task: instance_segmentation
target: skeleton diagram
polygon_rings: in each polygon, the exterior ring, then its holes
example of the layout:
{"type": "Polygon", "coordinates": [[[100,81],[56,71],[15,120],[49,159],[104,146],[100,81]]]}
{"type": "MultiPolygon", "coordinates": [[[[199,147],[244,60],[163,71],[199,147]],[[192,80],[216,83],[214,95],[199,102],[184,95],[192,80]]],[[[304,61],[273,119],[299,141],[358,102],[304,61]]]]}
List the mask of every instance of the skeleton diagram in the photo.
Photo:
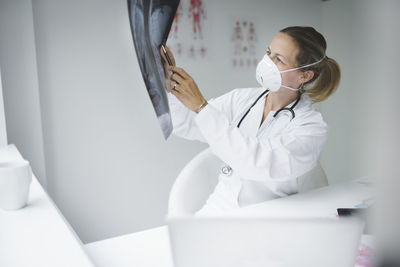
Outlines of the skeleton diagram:
{"type": "Polygon", "coordinates": [[[205,11],[202,0],[190,0],[189,13],[189,18],[192,18],[194,39],[197,39],[199,36],[199,39],[203,39],[202,32],[202,28],[201,23],[202,25],[202,20],[200,19],[204,19],[206,18],[205,13],[205,11]]]}
{"type": "Polygon", "coordinates": [[[176,39],[178,38],[179,23],[181,22],[181,18],[183,14],[183,12],[182,3],[180,3],[178,7],[177,11],[175,15],[173,23],[173,27],[171,29],[171,33],[170,33],[173,38],[176,39]]]}
{"type": "Polygon", "coordinates": [[[234,68],[249,68],[257,64],[256,54],[256,50],[257,38],[254,22],[245,20],[246,21],[236,21],[233,29],[232,40],[233,52],[233,56],[232,63],[234,68]]]}
{"type": "Polygon", "coordinates": [[[239,21],[237,21],[235,26],[233,35],[232,39],[234,43],[234,55],[240,55],[242,50],[242,43],[243,39],[242,34],[242,30],[241,25],[239,21]]]}
{"type": "Polygon", "coordinates": [[[191,59],[206,58],[209,52],[208,46],[207,45],[208,41],[207,39],[208,35],[207,31],[209,27],[207,20],[207,8],[209,8],[209,4],[204,0],[181,0],[175,16],[171,30],[169,41],[169,47],[176,53],[178,57],[184,56],[191,59]]]}
{"type": "Polygon", "coordinates": [[[256,52],[256,47],[255,43],[257,42],[257,37],[255,32],[254,23],[252,22],[250,22],[250,24],[247,36],[247,41],[249,45],[248,46],[249,50],[249,54],[252,56],[255,56],[256,52]]]}

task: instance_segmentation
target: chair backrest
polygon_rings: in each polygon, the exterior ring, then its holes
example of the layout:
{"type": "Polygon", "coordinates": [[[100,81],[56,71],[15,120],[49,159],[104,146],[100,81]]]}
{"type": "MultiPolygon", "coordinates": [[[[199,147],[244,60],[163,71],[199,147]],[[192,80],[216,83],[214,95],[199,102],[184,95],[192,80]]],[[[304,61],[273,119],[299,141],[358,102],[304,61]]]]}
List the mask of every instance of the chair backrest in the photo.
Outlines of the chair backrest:
{"type": "MultiPolygon", "coordinates": [[[[218,157],[213,154],[209,148],[207,148],[195,156],[182,170],[174,183],[169,196],[168,211],[169,216],[194,214],[197,211],[204,205],[207,199],[214,189],[217,183],[219,170],[225,164],[218,157]]],[[[316,167],[309,172],[298,178],[299,186],[299,193],[305,192],[316,188],[328,185],[326,175],[319,162],[318,161],[316,167]]]]}
{"type": "Polygon", "coordinates": [[[169,198],[168,209],[168,215],[176,215],[193,214],[202,207],[217,184],[219,169],[223,166],[223,162],[210,151],[209,147],[198,154],[183,168],[172,187],[169,198]]]}

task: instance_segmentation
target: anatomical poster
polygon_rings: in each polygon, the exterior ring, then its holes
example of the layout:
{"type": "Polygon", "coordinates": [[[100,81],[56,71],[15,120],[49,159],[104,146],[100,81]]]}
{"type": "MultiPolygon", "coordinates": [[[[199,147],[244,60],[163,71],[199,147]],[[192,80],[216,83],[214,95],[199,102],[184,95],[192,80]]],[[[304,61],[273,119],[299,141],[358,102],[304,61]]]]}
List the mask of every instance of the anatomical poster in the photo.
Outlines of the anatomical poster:
{"type": "Polygon", "coordinates": [[[199,0],[181,0],[175,16],[167,44],[177,58],[182,59],[193,59],[195,60],[207,58],[210,52],[209,50],[210,36],[210,20],[209,18],[211,1],[199,0]]]}
{"type": "Polygon", "coordinates": [[[259,60],[256,54],[258,47],[258,31],[257,24],[254,20],[250,19],[233,19],[231,25],[232,25],[231,38],[231,50],[232,48],[231,57],[231,65],[233,69],[248,69],[255,68],[257,65],[259,60]]]}
{"type": "Polygon", "coordinates": [[[166,43],[180,0],[128,0],[128,7],[131,30],[138,61],[145,84],[154,108],[165,139],[169,137],[173,129],[168,102],[165,81],[163,62],[159,50],[161,45],[166,43]]]}

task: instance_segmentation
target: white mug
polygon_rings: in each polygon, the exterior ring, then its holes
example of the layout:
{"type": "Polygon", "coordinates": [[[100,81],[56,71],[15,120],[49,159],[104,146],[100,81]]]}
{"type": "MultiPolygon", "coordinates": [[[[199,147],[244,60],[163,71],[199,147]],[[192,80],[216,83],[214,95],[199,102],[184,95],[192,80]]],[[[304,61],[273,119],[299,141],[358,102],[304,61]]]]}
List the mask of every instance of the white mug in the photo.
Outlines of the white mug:
{"type": "Polygon", "coordinates": [[[16,210],[24,207],[27,203],[29,193],[29,189],[32,179],[32,171],[29,162],[25,160],[18,161],[0,162],[0,208],[7,210],[16,210]]]}

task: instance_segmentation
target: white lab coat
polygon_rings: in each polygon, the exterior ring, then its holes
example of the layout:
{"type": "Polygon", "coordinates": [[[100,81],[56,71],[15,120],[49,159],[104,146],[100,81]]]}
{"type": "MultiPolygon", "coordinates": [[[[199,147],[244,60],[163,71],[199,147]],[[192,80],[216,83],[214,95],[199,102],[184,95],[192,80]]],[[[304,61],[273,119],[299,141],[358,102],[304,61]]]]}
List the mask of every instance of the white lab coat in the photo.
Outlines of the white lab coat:
{"type": "Polygon", "coordinates": [[[260,127],[266,97],[261,98],[248,114],[238,129],[237,124],[244,114],[263,91],[263,88],[243,88],[234,90],[215,99],[211,99],[206,107],[198,114],[188,110],[173,94],[168,94],[171,113],[174,129],[172,134],[191,140],[197,140],[208,143],[212,152],[233,169],[228,175],[221,172],[219,176],[219,181],[214,191],[198,214],[219,214],[225,211],[231,211],[239,207],[293,194],[298,192],[299,184],[299,177],[313,169],[316,165],[323,146],[327,139],[328,128],[321,115],[312,105],[310,97],[305,92],[294,109],[295,117],[292,121],[290,112],[283,111],[274,119],[274,111],[270,112],[260,127]]]}

